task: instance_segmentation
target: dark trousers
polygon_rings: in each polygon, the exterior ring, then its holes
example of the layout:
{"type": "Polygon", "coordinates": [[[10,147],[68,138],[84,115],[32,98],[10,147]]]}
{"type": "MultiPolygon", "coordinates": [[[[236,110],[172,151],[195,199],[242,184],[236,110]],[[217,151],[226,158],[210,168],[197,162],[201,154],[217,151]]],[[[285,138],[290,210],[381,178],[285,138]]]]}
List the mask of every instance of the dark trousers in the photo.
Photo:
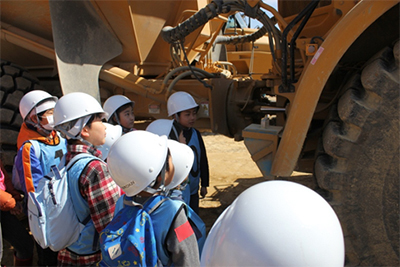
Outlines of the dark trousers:
{"type": "Polygon", "coordinates": [[[194,212],[195,210],[196,214],[199,214],[199,195],[200,194],[196,193],[190,196],[190,205],[189,205],[193,210],[194,212]]]}
{"type": "Polygon", "coordinates": [[[44,249],[36,242],[35,241],[38,257],[38,261],[37,265],[40,266],[57,266],[57,260],[58,252],[55,252],[53,251],[49,248],[44,249]]]}
{"type": "Polygon", "coordinates": [[[15,251],[15,256],[20,259],[28,259],[32,258],[33,254],[33,243],[34,245],[33,237],[29,233],[26,227],[16,216],[12,215],[9,211],[5,212],[6,211],[1,211],[1,221],[2,237],[10,243],[14,247],[15,251]]]}

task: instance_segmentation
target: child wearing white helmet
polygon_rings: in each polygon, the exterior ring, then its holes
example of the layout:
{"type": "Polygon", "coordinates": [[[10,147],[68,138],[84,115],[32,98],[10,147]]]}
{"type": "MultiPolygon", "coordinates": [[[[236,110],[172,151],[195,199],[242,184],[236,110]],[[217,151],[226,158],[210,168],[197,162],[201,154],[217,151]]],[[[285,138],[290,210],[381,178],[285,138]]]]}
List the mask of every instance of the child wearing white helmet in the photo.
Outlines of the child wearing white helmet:
{"type": "Polygon", "coordinates": [[[107,164],[100,159],[101,153],[97,148],[105,143],[106,131],[106,127],[102,121],[106,114],[97,100],[88,94],[80,92],[74,92],[61,97],[54,109],[54,114],[55,128],[68,138],[68,151],[66,155],[66,163],[79,154],[86,153],[88,157],[77,161],[73,166],[74,173],[67,172],[70,180],[69,186],[74,187],[80,196],[71,200],[76,201],[80,201],[87,204],[86,210],[74,210],[78,214],[83,214],[85,218],[90,216],[90,221],[87,223],[82,231],[78,240],[66,249],[62,249],[58,254],[58,266],[71,265],[92,266],[99,262],[101,258],[98,239],[99,233],[109,224],[112,219],[116,202],[120,196],[119,188],[113,180],[108,170],[107,164]]]}
{"type": "Polygon", "coordinates": [[[197,112],[199,108],[198,104],[197,104],[189,93],[180,91],[175,93],[170,96],[167,102],[168,116],[172,116],[179,124],[183,130],[183,134],[186,140],[186,144],[191,147],[195,155],[195,160],[191,171],[189,175],[190,195],[190,202],[188,203],[193,210],[198,214],[199,212],[199,183],[201,183],[200,194],[204,198],[207,193],[207,188],[209,185],[209,169],[205,146],[201,135],[199,131],[193,127],[197,117],[197,112]]]}
{"type": "MultiPolygon", "coordinates": [[[[192,227],[195,231],[199,249],[199,254],[201,255],[206,236],[206,228],[204,223],[202,220],[185,201],[188,196],[190,201],[190,195],[186,196],[182,194],[182,191],[187,192],[191,192],[188,190],[184,190],[187,185],[188,187],[187,181],[189,172],[192,167],[194,159],[194,153],[177,153],[176,150],[171,150],[171,154],[175,169],[174,177],[171,183],[165,186],[166,191],[165,195],[171,198],[171,199],[180,203],[185,203],[188,218],[192,227]]],[[[179,142],[185,144],[185,140],[182,133],[182,129],[180,127],[176,127],[176,120],[158,119],[149,124],[145,130],[154,133],[160,136],[164,135],[173,140],[178,136],[184,138],[179,142]]]]}
{"type": "Polygon", "coordinates": [[[110,149],[113,144],[118,138],[122,136],[122,127],[119,125],[114,125],[107,123],[103,123],[106,127],[106,134],[105,143],[97,148],[102,152],[101,158],[105,161],[106,161],[110,149]]]}
{"type": "MultiPolygon", "coordinates": [[[[181,126],[174,120],[163,119],[159,119],[152,122],[147,126],[146,131],[151,132],[160,136],[164,135],[173,140],[177,141],[181,143],[186,144],[186,140],[184,136],[183,137],[183,132],[181,126]]],[[[177,183],[175,187],[171,187],[169,192],[169,196],[180,198],[189,206],[190,200],[190,189],[188,183],[188,177],[184,177],[186,178],[181,182],[183,183],[178,184],[177,183]]]]}
{"type": "MultiPolygon", "coordinates": [[[[19,108],[23,121],[18,137],[17,146],[19,150],[14,164],[13,177],[14,183],[17,189],[22,191],[26,197],[29,192],[35,192],[40,179],[50,171],[50,166],[59,164],[61,159],[66,152],[66,140],[58,135],[53,128],[53,111],[58,98],[53,96],[46,92],[41,90],[33,90],[24,95],[20,101],[19,108]]],[[[38,258],[38,265],[55,265],[57,262],[57,253],[47,249],[43,249],[37,244],[38,258]]]]}
{"type": "Polygon", "coordinates": [[[134,129],[135,114],[134,116],[133,108],[135,103],[125,96],[121,95],[115,95],[110,97],[104,102],[103,107],[104,111],[108,114],[106,118],[107,122],[114,125],[119,125],[123,128],[123,133],[126,133],[136,129],[134,129]]]}
{"type": "Polygon", "coordinates": [[[168,140],[166,136],[161,136],[145,131],[138,130],[124,135],[117,140],[111,148],[108,158],[108,163],[113,179],[127,194],[118,201],[116,212],[123,208],[123,202],[129,202],[142,207],[145,211],[149,213],[152,221],[155,234],[158,257],[163,266],[171,265],[178,266],[199,266],[200,262],[196,236],[186,215],[185,205],[181,202],[174,201],[164,195],[165,187],[172,183],[176,170],[180,178],[187,176],[193,161],[193,153],[189,147],[173,140],[168,140]],[[173,159],[174,155],[179,158],[177,163],[173,159]]]}

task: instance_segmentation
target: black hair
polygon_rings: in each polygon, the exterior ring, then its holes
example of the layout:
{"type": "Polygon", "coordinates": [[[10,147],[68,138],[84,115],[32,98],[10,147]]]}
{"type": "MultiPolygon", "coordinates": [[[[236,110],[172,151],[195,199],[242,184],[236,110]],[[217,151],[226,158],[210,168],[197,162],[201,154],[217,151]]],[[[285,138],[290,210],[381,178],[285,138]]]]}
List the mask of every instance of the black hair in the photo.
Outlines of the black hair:
{"type": "MultiPolygon", "coordinates": [[[[102,113],[94,113],[96,114],[92,114],[90,118],[86,124],[85,126],[88,126],[88,128],[91,128],[91,124],[92,124],[95,118],[102,118],[102,113]]],[[[69,145],[76,144],[80,141],[77,139],[67,139],[67,142],[69,145]]],[[[69,125],[75,125],[78,120],[82,118],[77,118],[79,119],[71,120],[73,121],[69,122],[69,125]]]]}
{"type": "Polygon", "coordinates": [[[93,123],[94,119],[98,118],[102,118],[103,117],[102,113],[96,113],[92,115],[88,121],[85,126],[88,126],[88,128],[91,128],[91,124],[93,123]]]}
{"type": "Polygon", "coordinates": [[[166,171],[169,171],[171,166],[169,164],[169,157],[171,157],[170,151],[168,147],[166,159],[166,164],[165,162],[166,166],[166,171]]]}
{"type": "MultiPolygon", "coordinates": [[[[198,106],[193,108],[196,108],[196,114],[197,114],[200,108],[200,106],[198,106]]],[[[179,115],[180,117],[180,115],[182,111],[180,111],[176,113],[178,117],[179,115]]],[[[192,109],[191,107],[190,109],[192,109]]]]}
{"type": "Polygon", "coordinates": [[[39,113],[38,112],[37,117],[41,120],[42,120],[44,115],[47,110],[44,111],[39,113]]]}
{"type": "MultiPolygon", "coordinates": [[[[169,148],[168,147],[166,158],[164,165],[165,165],[165,170],[168,171],[169,171],[171,166],[169,164],[169,157],[171,157],[171,156],[169,148]]],[[[157,176],[158,177],[160,176],[163,170],[163,167],[160,172],[157,176]]]]}
{"type": "MultiPolygon", "coordinates": [[[[171,157],[170,151],[168,147],[166,159],[163,167],[162,168],[160,172],[157,176],[157,178],[148,186],[150,187],[154,187],[158,182],[159,177],[162,177],[162,179],[162,180],[164,180],[164,184],[165,182],[165,176],[163,178],[162,175],[162,174],[164,170],[164,166],[165,166],[165,171],[169,171],[171,167],[169,164],[169,157],[171,157]]],[[[165,172],[164,174],[165,175],[165,172]]]]}
{"type": "MultiPolygon", "coordinates": [[[[54,101],[53,99],[45,99],[43,100],[38,102],[38,105],[37,103],[33,109],[32,107],[32,110],[30,112],[38,106],[42,105],[42,104],[47,102],[54,101]]],[[[41,120],[43,119],[43,115],[48,111],[46,110],[45,110],[41,112],[36,114],[39,119],[41,120]]]]}

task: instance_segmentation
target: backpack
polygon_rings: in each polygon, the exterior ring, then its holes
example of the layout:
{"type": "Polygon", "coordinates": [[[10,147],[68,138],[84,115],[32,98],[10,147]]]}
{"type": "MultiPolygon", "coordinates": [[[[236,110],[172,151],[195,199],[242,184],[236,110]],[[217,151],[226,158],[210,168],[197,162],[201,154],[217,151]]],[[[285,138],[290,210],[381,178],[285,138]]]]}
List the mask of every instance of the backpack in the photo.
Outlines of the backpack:
{"type": "MultiPolygon", "coordinates": [[[[14,160],[14,162],[12,172],[12,183],[14,187],[14,188],[20,191],[25,192],[25,181],[23,176],[21,181],[21,179],[19,176],[16,165],[17,155],[15,155],[14,160]]],[[[37,140],[30,140],[26,142],[30,142],[34,148],[36,158],[40,159],[40,153],[41,151],[40,146],[37,140]]]]}
{"type": "Polygon", "coordinates": [[[90,220],[90,214],[83,222],[79,221],[72,202],[72,198],[82,198],[82,196],[75,196],[68,185],[68,172],[77,161],[85,158],[89,161],[95,159],[102,160],[88,153],[81,153],[76,156],[65,166],[65,157],[63,157],[58,167],[54,165],[51,167],[51,171],[40,180],[35,192],[29,192],[28,197],[28,216],[30,229],[37,243],[44,249],[48,247],[54,251],[58,251],[69,246],[77,241],[83,228],[90,220]]]}
{"type": "Polygon", "coordinates": [[[102,255],[102,259],[99,264],[101,266],[158,266],[158,258],[157,254],[156,241],[153,228],[152,221],[148,213],[144,211],[141,207],[133,205],[127,196],[123,196],[124,207],[120,210],[117,213],[112,220],[100,234],[100,247],[102,255]]]}

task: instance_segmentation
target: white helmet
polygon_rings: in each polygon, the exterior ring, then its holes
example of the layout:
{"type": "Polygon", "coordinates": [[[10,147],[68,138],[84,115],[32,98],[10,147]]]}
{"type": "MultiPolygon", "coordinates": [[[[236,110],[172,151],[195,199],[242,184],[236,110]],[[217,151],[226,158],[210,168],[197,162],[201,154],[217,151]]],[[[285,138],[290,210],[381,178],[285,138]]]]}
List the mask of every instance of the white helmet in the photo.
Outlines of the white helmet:
{"type": "Polygon", "coordinates": [[[148,131],[161,136],[162,135],[166,135],[168,138],[171,131],[173,123],[173,120],[163,119],[157,119],[149,124],[146,129],[146,131],[148,131]]]}
{"type": "Polygon", "coordinates": [[[343,234],[338,218],[332,208],[322,197],[312,190],[302,185],[287,181],[268,181],[253,186],[243,192],[237,198],[221,216],[212,227],[206,240],[201,257],[201,266],[343,266],[345,252],[343,234]]]}
{"type": "Polygon", "coordinates": [[[168,145],[167,144],[167,136],[160,136],[146,131],[138,130],[123,135],[114,143],[109,152],[107,160],[111,175],[114,180],[126,194],[128,196],[133,196],[144,190],[148,186],[155,180],[163,168],[167,158],[168,145]]]}
{"type": "MultiPolygon", "coordinates": [[[[194,162],[194,154],[191,148],[184,144],[178,142],[174,140],[168,140],[168,144],[175,169],[175,173],[173,179],[171,183],[164,188],[169,189],[173,189],[184,181],[187,177],[191,169],[194,162]]],[[[149,124],[145,130],[161,136],[165,136],[169,137],[169,135],[173,125],[173,120],[163,119],[158,119],[149,124]]]]}
{"type": "Polygon", "coordinates": [[[56,103],[58,99],[57,97],[53,96],[46,92],[41,90],[33,90],[24,95],[21,99],[19,105],[19,111],[24,121],[26,117],[36,106],[35,112],[36,110],[36,114],[40,113],[49,109],[50,109],[54,108],[56,103]],[[44,101],[46,100],[51,100],[49,101],[44,101]],[[44,103],[42,104],[39,103],[44,103]]]}
{"type": "Polygon", "coordinates": [[[174,140],[168,140],[168,147],[170,151],[175,171],[173,179],[171,183],[165,186],[166,189],[172,189],[176,187],[182,183],[188,176],[194,162],[194,155],[193,151],[190,147],[185,144],[180,143],[174,140]]]}
{"type": "Polygon", "coordinates": [[[106,114],[99,103],[95,98],[88,94],[81,92],[74,92],[63,96],[59,100],[56,105],[54,109],[54,128],[71,138],[79,136],[82,129],[86,124],[90,118],[94,114],[101,113],[106,116],[106,114]],[[71,122],[76,121],[74,120],[78,120],[72,126],[71,122]]]}
{"type": "Polygon", "coordinates": [[[190,94],[186,92],[181,91],[177,92],[176,92],[170,96],[167,102],[168,117],[169,116],[171,116],[179,112],[197,107],[198,107],[198,105],[190,94]]]}
{"type": "Polygon", "coordinates": [[[104,102],[103,107],[104,111],[108,113],[106,120],[109,122],[110,119],[118,108],[126,104],[131,103],[132,103],[132,107],[134,105],[134,101],[131,101],[130,99],[123,95],[114,95],[110,97],[104,102]]]}
{"type": "Polygon", "coordinates": [[[102,154],[101,158],[104,160],[107,158],[109,151],[111,147],[118,138],[121,137],[122,133],[122,127],[119,125],[114,125],[107,123],[103,123],[106,127],[106,135],[105,142],[103,145],[98,147],[98,148],[102,153],[102,154]]]}

